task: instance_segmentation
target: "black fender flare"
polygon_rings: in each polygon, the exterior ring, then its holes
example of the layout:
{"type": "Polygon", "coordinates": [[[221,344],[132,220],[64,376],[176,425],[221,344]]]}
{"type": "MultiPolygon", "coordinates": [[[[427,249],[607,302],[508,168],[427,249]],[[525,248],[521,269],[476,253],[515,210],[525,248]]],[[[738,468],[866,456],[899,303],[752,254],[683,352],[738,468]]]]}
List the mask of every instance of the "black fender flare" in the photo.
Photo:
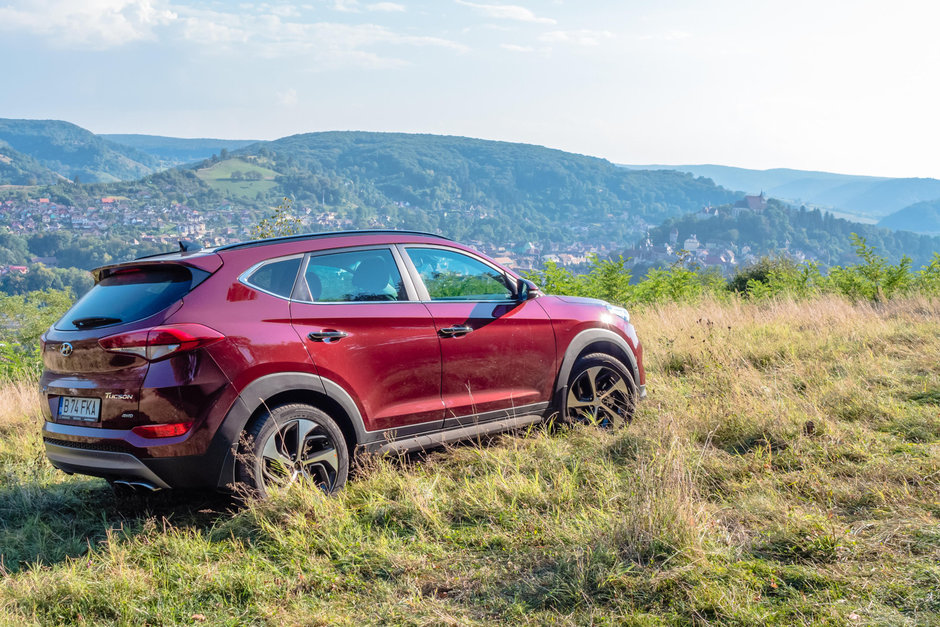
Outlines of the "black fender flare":
{"type": "Polygon", "coordinates": [[[636,358],[633,350],[624,338],[609,329],[592,328],[579,332],[568,345],[559,369],[555,387],[553,407],[560,412],[564,405],[564,401],[572,369],[579,356],[587,352],[601,352],[609,354],[623,362],[630,369],[634,384],[639,390],[639,373],[636,358]],[[597,344],[597,350],[586,350],[597,344]]]}
{"type": "Polygon", "coordinates": [[[356,442],[364,442],[367,438],[367,433],[359,408],[346,390],[333,381],[314,374],[301,372],[280,372],[262,376],[245,386],[227,413],[213,439],[211,447],[217,451],[223,459],[217,484],[218,488],[225,488],[235,483],[235,459],[242,433],[249,421],[268,399],[285,392],[311,393],[324,397],[337,404],[345,413],[355,434],[356,442]]]}

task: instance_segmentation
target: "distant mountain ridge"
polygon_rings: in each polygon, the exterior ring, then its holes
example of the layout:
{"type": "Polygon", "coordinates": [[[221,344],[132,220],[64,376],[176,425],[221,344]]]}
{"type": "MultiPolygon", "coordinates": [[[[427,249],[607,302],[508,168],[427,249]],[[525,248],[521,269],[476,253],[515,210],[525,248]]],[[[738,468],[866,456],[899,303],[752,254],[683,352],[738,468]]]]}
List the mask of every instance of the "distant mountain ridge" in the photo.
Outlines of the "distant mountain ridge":
{"type": "Polygon", "coordinates": [[[878,225],[887,228],[898,230],[906,230],[935,235],[940,235],[940,199],[930,201],[926,201],[913,204],[890,215],[879,221],[878,225]]]}
{"type": "Polygon", "coordinates": [[[780,168],[767,170],[759,170],[706,164],[702,165],[635,165],[623,166],[632,169],[660,169],[675,170],[709,178],[717,184],[727,188],[752,193],[764,191],[767,195],[797,204],[807,204],[832,209],[873,222],[916,203],[940,198],[940,180],[929,178],[891,178],[841,174],[780,168]]]}
{"type": "Polygon", "coordinates": [[[233,151],[258,142],[258,140],[236,140],[205,138],[181,138],[140,134],[103,134],[98,136],[109,141],[136,149],[158,159],[163,167],[167,168],[188,163],[204,160],[223,151],[233,151]]]}

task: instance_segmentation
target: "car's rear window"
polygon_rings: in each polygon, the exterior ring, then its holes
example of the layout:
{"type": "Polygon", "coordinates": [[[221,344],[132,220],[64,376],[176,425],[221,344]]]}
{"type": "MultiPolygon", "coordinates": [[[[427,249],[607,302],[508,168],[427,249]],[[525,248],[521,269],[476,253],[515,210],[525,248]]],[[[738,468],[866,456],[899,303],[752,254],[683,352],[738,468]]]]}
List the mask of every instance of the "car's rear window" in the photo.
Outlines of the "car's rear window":
{"type": "Polygon", "coordinates": [[[89,329],[125,323],[142,319],[157,313],[182,298],[198,281],[194,274],[199,274],[201,280],[203,272],[176,265],[168,265],[149,268],[134,268],[116,271],[100,281],[67,312],[55,325],[57,329],[64,330],[89,329]]]}

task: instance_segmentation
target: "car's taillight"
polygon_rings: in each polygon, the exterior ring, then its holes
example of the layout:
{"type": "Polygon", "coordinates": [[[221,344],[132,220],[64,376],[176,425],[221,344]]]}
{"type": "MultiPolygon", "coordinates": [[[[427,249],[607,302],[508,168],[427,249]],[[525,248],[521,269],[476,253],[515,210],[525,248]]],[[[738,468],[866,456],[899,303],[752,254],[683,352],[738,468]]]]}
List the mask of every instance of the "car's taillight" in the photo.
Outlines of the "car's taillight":
{"type": "Polygon", "coordinates": [[[184,423],[176,423],[162,424],[144,425],[133,427],[131,431],[140,436],[147,438],[160,438],[178,436],[187,433],[194,422],[186,422],[184,423]]]}
{"type": "Polygon", "coordinates": [[[111,335],[100,339],[98,343],[103,349],[113,352],[134,354],[151,361],[162,359],[179,352],[192,350],[224,339],[224,335],[204,325],[193,323],[172,324],[111,335]]]}

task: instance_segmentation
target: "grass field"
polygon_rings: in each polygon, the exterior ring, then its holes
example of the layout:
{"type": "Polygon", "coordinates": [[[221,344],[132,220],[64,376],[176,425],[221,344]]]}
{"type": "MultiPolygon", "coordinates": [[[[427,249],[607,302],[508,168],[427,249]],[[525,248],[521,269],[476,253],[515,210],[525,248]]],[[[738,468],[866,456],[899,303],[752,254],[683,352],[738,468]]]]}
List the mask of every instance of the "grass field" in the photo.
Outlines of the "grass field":
{"type": "Polygon", "coordinates": [[[650,396],[627,429],[613,433],[584,428],[541,430],[410,459],[372,460],[342,494],[332,499],[297,489],[239,510],[224,498],[164,493],[150,501],[116,502],[103,482],[53,472],[42,455],[37,399],[30,385],[9,385],[0,392],[0,620],[8,623],[273,624],[730,624],[937,625],[940,613],[940,302],[916,299],[853,305],[834,297],[805,302],[668,305],[633,312],[646,349],[650,396]]]}
{"type": "Polygon", "coordinates": [[[264,194],[276,186],[275,177],[279,175],[276,171],[238,158],[231,158],[214,164],[210,167],[197,170],[196,175],[214,189],[239,196],[253,198],[260,192],[264,194]],[[262,178],[256,180],[234,179],[232,177],[237,171],[243,175],[254,172],[262,178]]]}

